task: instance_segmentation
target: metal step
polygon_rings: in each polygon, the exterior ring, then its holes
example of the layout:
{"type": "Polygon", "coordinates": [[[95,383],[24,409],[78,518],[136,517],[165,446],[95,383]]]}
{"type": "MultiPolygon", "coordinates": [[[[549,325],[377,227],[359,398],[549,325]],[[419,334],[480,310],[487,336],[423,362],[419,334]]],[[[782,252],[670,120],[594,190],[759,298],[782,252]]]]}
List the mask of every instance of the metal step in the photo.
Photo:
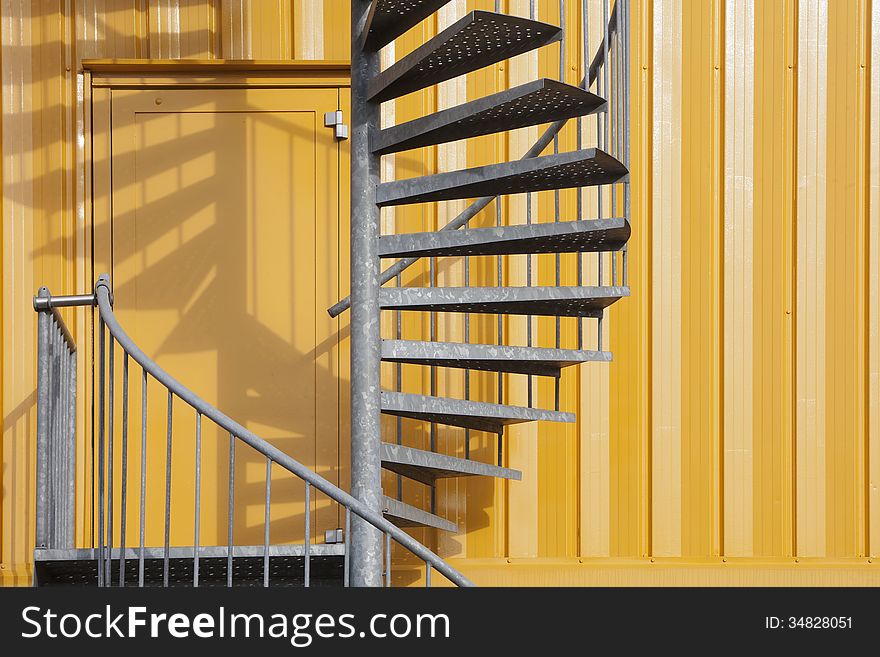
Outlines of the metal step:
{"type": "Polygon", "coordinates": [[[377,188],[377,205],[390,206],[456,199],[462,199],[608,184],[623,181],[628,173],[623,164],[610,155],[598,149],[586,149],[577,151],[531,158],[379,184],[377,188]]]}
{"type": "Polygon", "coordinates": [[[374,0],[367,19],[364,31],[360,37],[361,48],[367,50],[378,50],[397,38],[449,2],[451,0],[374,0]]]}
{"type": "MultiPolygon", "coordinates": [[[[94,548],[71,549],[38,549],[34,551],[35,558],[34,571],[37,586],[66,586],[97,585],[97,568],[98,550],[94,548]]],[[[304,545],[269,545],[270,586],[304,586],[304,545]]],[[[343,585],[344,544],[314,544],[310,546],[310,585],[343,585]]],[[[253,546],[233,546],[233,586],[263,586],[264,545],[253,546]]],[[[199,550],[199,586],[227,586],[228,546],[201,546],[199,550]]],[[[177,587],[193,586],[193,546],[169,548],[169,585],[177,587]]],[[[144,547],[144,585],[150,587],[163,586],[164,547],[144,547]]],[[[137,586],[139,548],[126,548],[125,586],[137,586]]],[[[113,549],[111,581],[113,586],[118,586],[121,559],[120,548],[113,549]]]]}
{"type": "Polygon", "coordinates": [[[582,252],[616,251],[622,248],[629,239],[631,230],[628,222],[622,218],[539,223],[483,228],[436,231],[382,236],[379,241],[380,257],[388,258],[407,257],[463,256],[582,252]]]}
{"type": "Polygon", "coordinates": [[[598,96],[582,88],[545,78],[537,80],[380,131],[372,144],[372,151],[381,155],[529,126],[553,122],[590,114],[604,107],[606,102],[598,96]]]}
{"type": "Polygon", "coordinates": [[[521,472],[469,459],[464,459],[434,452],[421,450],[389,443],[382,443],[381,450],[382,468],[431,486],[437,479],[470,476],[484,476],[514,480],[521,480],[521,472]]]}
{"type": "Polygon", "coordinates": [[[603,310],[619,299],[629,295],[629,288],[621,286],[559,287],[541,286],[537,287],[485,287],[421,288],[414,287],[392,288],[384,287],[380,289],[380,305],[382,309],[422,311],[484,313],[585,317],[600,317],[603,310]]]}
{"type": "Polygon", "coordinates": [[[386,101],[480,69],[561,39],[562,31],[559,27],[519,17],[479,10],[473,11],[379,74],[368,83],[368,101],[386,101]]]}
{"type": "Polygon", "coordinates": [[[490,403],[422,395],[381,391],[381,412],[390,415],[496,433],[500,433],[506,425],[535,421],[575,422],[575,414],[534,408],[512,406],[490,403]]]}
{"type": "Polygon", "coordinates": [[[430,527],[452,532],[457,532],[457,525],[441,517],[390,497],[385,496],[383,512],[386,518],[391,522],[401,528],[414,527],[430,527]]]}
{"type": "Polygon", "coordinates": [[[485,344],[453,343],[422,341],[382,340],[382,361],[431,366],[558,377],[562,368],[587,362],[611,362],[612,353],[604,351],[574,350],[485,344]]]}

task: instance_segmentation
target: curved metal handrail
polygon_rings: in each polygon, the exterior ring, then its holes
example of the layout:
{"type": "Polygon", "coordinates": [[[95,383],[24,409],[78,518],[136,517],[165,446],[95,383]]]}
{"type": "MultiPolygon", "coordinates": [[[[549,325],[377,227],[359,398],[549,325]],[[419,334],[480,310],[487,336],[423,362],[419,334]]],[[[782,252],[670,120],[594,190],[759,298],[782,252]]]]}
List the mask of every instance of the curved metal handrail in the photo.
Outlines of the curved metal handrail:
{"type": "Polygon", "coordinates": [[[255,434],[202,399],[170,375],[142,351],[125,332],[114,315],[112,307],[112,295],[109,276],[103,273],[95,284],[95,292],[101,318],[113,337],[123,350],[132,358],[150,375],[195,410],[262,454],[267,458],[311,485],[395,541],[458,586],[464,587],[475,586],[472,582],[428,548],[361,502],[255,434]]]}

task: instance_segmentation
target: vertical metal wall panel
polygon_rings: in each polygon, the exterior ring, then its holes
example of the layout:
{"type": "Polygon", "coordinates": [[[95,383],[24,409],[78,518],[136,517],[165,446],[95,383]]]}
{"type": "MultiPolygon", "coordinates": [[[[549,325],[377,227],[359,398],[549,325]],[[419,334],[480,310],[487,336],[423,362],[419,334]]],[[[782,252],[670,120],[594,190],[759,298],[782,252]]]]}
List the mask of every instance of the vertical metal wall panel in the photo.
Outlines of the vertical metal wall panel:
{"type": "Polygon", "coordinates": [[[251,3],[246,0],[222,0],[220,5],[221,19],[221,58],[228,59],[253,59],[251,3]]]}
{"type": "MultiPolygon", "coordinates": [[[[868,110],[870,119],[869,158],[870,173],[869,186],[869,209],[868,254],[869,258],[868,289],[868,359],[869,377],[868,400],[868,453],[869,457],[868,472],[868,556],[880,555],[880,38],[874,29],[870,37],[870,70],[871,74],[868,110]]],[[[870,26],[880,25],[880,2],[871,2],[870,26]]]]}
{"type": "MultiPolygon", "coordinates": [[[[652,362],[652,329],[651,312],[654,292],[652,282],[654,263],[650,255],[653,245],[654,222],[652,218],[653,204],[651,169],[654,155],[652,122],[653,112],[653,48],[654,4],[652,0],[631,1],[631,64],[632,160],[631,164],[633,232],[629,244],[629,273],[632,297],[624,304],[615,304],[608,314],[613,329],[608,342],[615,355],[609,374],[610,382],[610,524],[611,556],[644,558],[650,554],[652,491],[652,362]]],[[[586,411],[579,409],[580,417],[586,411]]]]}
{"type": "MultiPolygon", "coordinates": [[[[490,478],[474,477],[466,481],[467,505],[464,520],[469,530],[461,542],[469,557],[482,558],[502,557],[507,555],[507,540],[506,509],[511,508],[508,496],[509,482],[490,478]],[[487,514],[486,508],[493,511],[487,514]]],[[[470,139],[465,142],[468,167],[490,164],[508,159],[509,143],[507,136],[489,135],[470,139]]],[[[472,100],[490,95],[507,87],[507,78],[510,61],[481,70],[467,76],[467,99],[472,100]]],[[[495,436],[481,432],[471,432],[470,457],[490,464],[497,459],[497,442],[495,436]]],[[[498,377],[492,372],[471,372],[471,398],[496,401],[498,392],[498,377]]],[[[490,344],[498,342],[496,316],[472,314],[471,319],[471,341],[490,344]]],[[[471,258],[470,281],[472,285],[496,285],[498,274],[496,258],[471,258]]],[[[492,203],[472,220],[469,225],[476,227],[494,226],[497,220],[496,203],[492,203]]],[[[479,0],[466,2],[466,10],[480,9],[494,11],[495,0],[479,0]]],[[[500,203],[503,209],[507,199],[502,199],[500,203]]]]}
{"type": "MultiPolygon", "coordinates": [[[[522,481],[509,481],[507,502],[513,519],[508,528],[509,555],[515,557],[537,557],[539,549],[539,511],[538,507],[539,483],[538,428],[534,422],[509,427],[505,433],[505,451],[508,455],[506,466],[523,472],[522,481]]],[[[503,64],[507,72],[506,84],[511,87],[533,80],[538,76],[538,53],[534,51],[514,57],[503,64]]],[[[520,159],[540,134],[535,126],[511,131],[507,137],[507,160],[520,159]]],[[[528,405],[527,376],[509,375],[504,377],[506,397],[503,403],[522,406],[528,405]]],[[[504,323],[505,336],[509,344],[527,345],[529,339],[527,318],[519,316],[506,316],[504,323]]],[[[507,284],[511,286],[526,286],[526,260],[531,257],[533,273],[536,260],[533,256],[515,256],[507,258],[506,270],[507,284]]],[[[521,194],[507,197],[505,221],[510,224],[525,224],[527,215],[527,195],[521,194]]],[[[510,0],[503,9],[509,14],[530,17],[530,0],[510,0]]],[[[537,219],[537,195],[531,195],[531,217],[537,219]]],[[[537,345],[537,325],[531,322],[532,343],[537,345]]]]}
{"type": "Polygon", "coordinates": [[[826,554],[831,557],[856,557],[865,555],[865,410],[866,392],[865,332],[867,312],[865,306],[866,255],[865,251],[867,162],[867,117],[864,111],[867,95],[865,49],[867,29],[864,22],[866,3],[862,0],[830,2],[827,7],[827,176],[826,217],[835,219],[826,223],[826,302],[824,318],[828,350],[826,360],[826,417],[825,436],[826,458],[826,554]]]}
{"type": "MultiPolygon", "coordinates": [[[[796,9],[794,2],[755,3],[755,45],[753,135],[754,186],[753,195],[753,297],[747,305],[752,314],[753,349],[751,366],[753,379],[749,384],[753,407],[752,442],[752,482],[753,556],[791,555],[793,482],[792,468],[793,414],[792,378],[793,302],[794,284],[793,277],[795,208],[792,190],[796,188],[795,152],[796,134],[792,116],[796,99],[795,69],[796,9]]],[[[738,357],[734,352],[726,362],[731,367],[737,367],[738,357]]],[[[726,432],[726,440],[735,440],[736,436],[726,432]]],[[[734,411],[727,409],[726,414],[731,417],[734,411]]]]}
{"type": "Polygon", "coordinates": [[[652,455],[652,537],[653,555],[669,557],[680,556],[682,548],[682,410],[681,369],[682,347],[681,325],[682,317],[682,161],[682,0],[660,0],[654,4],[653,65],[653,160],[651,168],[653,204],[653,255],[652,300],[655,311],[652,318],[652,455]]]}
{"type": "MultiPolygon", "coordinates": [[[[467,481],[462,478],[450,478],[436,482],[436,510],[440,515],[459,524],[465,519],[467,481]]],[[[466,143],[462,140],[439,145],[436,149],[436,171],[443,172],[468,168],[466,143]]],[[[468,101],[467,78],[462,76],[437,85],[436,112],[468,101]]],[[[437,317],[436,335],[438,341],[462,343],[465,338],[464,315],[457,313],[440,313],[437,317]]],[[[437,258],[437,285],[443,287],[459,287],[464,285],[464,258],[437,258]]],[[[464,458],[465,429],[437,425],[437,451],[464,458]]],[[[444,397],[464,399],[464,370],[438,369],[437,395],[444,397]]],[[[440,9],[437,14],[437,32],[442,31],[466,14],[466,0],[454,0],[440,9]]],[[[461,537],[438,531],[438,551],[445,556],[454,556],[466,554],[466,535],[461,537]]],[[[442,226],[452,220],[468,206],[465,200],[441,202],[437,204],[437,226],[442,226]]]]}
{"type": "Polygon", "coordinates": [[[1,480],[3,496],[0,506],[0,562],[4,566],[3,583],[26,584],[26,566],[33,541],[34,518],[23,510],[34,508],[28,502],[33,496],[33,477],[30,466],[35,450],[35,357],[34,320],[21,311],[35,288],[34,279],[39,267],[39,259],[34,258],[34,250],[39,247],[40,232],[35,220],[35,166],[33,150],[33,93],[31,27],[31,3],[6,0],[0,6],[3,18],[0,27],[4,49],[2,60],[2,96],[3,118],[2,134],[3,232],[2,249],[2,405],[3,431],[1,480]]]}
{"type": "MultiPolygon", "coordinates": [[[[580,555],[591,557],[611,556],[611,480],[612,473],[611,462],[612,440],[611,435],[610,390],[611,364],[595,362],[579,365],[580,395],[578,410],[578,421],[580,432],[580,518],[580,555]]],[[[590,0],[588,7],[590,22],[590,47],[594,51],[603,40],[602,0],[590,0]]],[[[598,254],[585,254],[583,268],[585,285],[598,285],[598,254]]],[[[584,219],[598,217],[598,197],[594,190],[588,188],[584,195],[584,219]]],[[[583,143],[585,147],[598,142],[597,118],[591,116],[584,120],[587,128],[584,132],[583,143]]],[[[611,344],[613,328],[617,325],[615,313],[609,312],[603,322],[602,346],[611,344]]],[[[584,349],[598,349],[598,335],[591,322],[584,322],[584,349]]],[[[582,66],[578,78],[582,78],[586,72],[582,66]]],[[[574,39],[569,37],[570,48],[574,49],[574,39]]]]}
{"type": "Polygon", "coordinates": [[[754,332],[753,316],[754,280],[753,261],[754,239],[754,152],[755,8],[753,0],[732,0],[726,3],[725,108],[724,268],[724,360],[727,365],[724,372],[724,436],[724,507],[725,511],[724,554],[731,556],[750,556],[753,549],[753,497],[754,489],[753,466],[754,430],[753,390],[754,332]]]}
{"type": "Polygon", "coordinates": [[[826,353],[826,237],[827,69],[827,19],[828,3],[824,0],[805,0],[799,4],[798,45],[798,135],[797,312],[797,450],[796,454],[797,554],[804,556],[824,556],[826,532],[826,353]]]}
{"type": "MultiPolygon", "coordinates": [[[[680,280],[672,279],[671,285],[680,287],[680,327],[670,326],[672,332],[680,331],[676,353],[680,356],[680,380],[677,384],[680,407],[681,455],[681,556],[704,558],[718,554],[717,528],[720,522],[717,504],[720,482],[718,464],[720,387],[718,382],[720,330],[718,302],[722,285],[719,265],[722,255],[722,228],[718,198],[723,162],[713,140],[714,118],[722,109],[716,106],[715,90],[720,89],[721,79],[715,75],[714,66],[720,65],[722,56],[718,50],[723,11],[719,0],[685,0],[681,5],[680,61],[681,79],[679,109],[681,157],[673,168],[680,166],[681,202],[678,223],[670,232],[680,236],[680,248],[672,241],[673,257],[680,258],[680,280]]],[[[614,345],[615,352],[622,346],[614,345]]]]}
{"type": "MultiPolygon", "coordinates": [[[[295,13],[294,58],[303,59],[325,59],[324,44],[324,36],[327,31],[324,15],[325,7],[323,0],[297,0],[294,4],[295,13]]],[[[289,4],[282,1],[278,3],[289,9],[289,4]]],[[[276,58],[285,58],[284,53],[279,53],[276,58]]]]}

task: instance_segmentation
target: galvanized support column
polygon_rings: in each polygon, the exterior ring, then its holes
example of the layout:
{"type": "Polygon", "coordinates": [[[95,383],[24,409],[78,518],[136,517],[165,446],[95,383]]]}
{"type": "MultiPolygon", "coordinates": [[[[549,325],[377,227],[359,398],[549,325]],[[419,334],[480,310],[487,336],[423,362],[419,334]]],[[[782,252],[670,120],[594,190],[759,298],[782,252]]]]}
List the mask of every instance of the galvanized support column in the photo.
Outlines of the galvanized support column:
{"type": "MultiPolygon", "coordinates": [[[[360,37],[370,11],[371,0],[352,0],[351,94],[351,285],[351,471],[352,495],[375,512],[382,512],[380,441],[380,354],[379,267],[378,246],[380,215],[376,200],[376,188],[379,182],[379,157],[370,153],[370,134],[379,127],[380,103],[367,101],[367,83],[379,73],[379,52],[361,50],[360,37]]],[[[382,586],[383,538],[379,530],[355,515],[351,520],[350,582],[352,586],[382,586]]]]}

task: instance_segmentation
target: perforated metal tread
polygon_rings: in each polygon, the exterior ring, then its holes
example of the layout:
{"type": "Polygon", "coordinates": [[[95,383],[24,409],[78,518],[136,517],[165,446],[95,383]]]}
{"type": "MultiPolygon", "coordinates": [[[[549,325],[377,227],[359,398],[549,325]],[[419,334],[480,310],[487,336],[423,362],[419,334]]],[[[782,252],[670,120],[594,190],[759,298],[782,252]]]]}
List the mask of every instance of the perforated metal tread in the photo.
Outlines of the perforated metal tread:
{"type": "Polygon", "coordinates": [[[465,459],[390,443],[382,443],[381,450],[382,468],[431,486],[437,479],[470,476],[486,476],[514,480],[521,480],[521,472],[469,459],[465,459]]]}
{"type": "Polygon", "coordinates": [[[399,527],[431,527],[446,531],[457,532],[457,525],[441,517],[390,497],[385,496],[383,513],[388,520],[399,527]]]}
{"type": "Polygon", "coordinates": [[[396,340],[382,340],[382,361],[432,366],[559,377],[562,368],[586,362],[611,362],[612,352],[483,344],[396,340]]]}
{"type": "Polygon", "coordinates": [[[619,299],[629,295],[629,288],[622,286],[602,286],[566,287],[537,286],[524,287],[388,288],[380,288],[380,308],[390,310],[486,313],[532,315],[586,317],[598,317],[604,309],[619,299]]]}
{"type": "Polygon", "coordinates": [[[473,11],[379,74],[369,82],[367,96],[370,101],[386,101],[485,67],[561,39],[562,31],[559,27],[519,17],[484,11],[473,11]]]}
{"type": "MultiPolygon", "coordinates": [[[[97,586],[97,549],[85,548],[64,550],[34,550],[36,586],[97,586]]],[[[269,545],[270,586],[304,586],[304,545],[269,545]]],[[[344,544],[317,544],[310,546],[310,586],[341,586],[343,582],[344,544]]],[[[264,546],[233,546],[233,586],[263,586],[264,546]]],[[[207,546],[199,548],[199,586],[225,586],[227,582],[228,550],[227,546],[207,546]]],[[[169,551],[169,586],[186,587],[193,585],[193,547],[172,547],[169,551]]],[[[144,551],[144,586],[157,587],[163,585],[164,547],[147,547],[144,551]]],[[[125,586],[137,587],[139,548],[126,548],[125,586]]],[[[115,588],[119,582],[120,559],[119,549],[114,549],[110,581],[115,588]]]]}
{"type": "Polygon", "coordinates": [[[471,168],[457,171],[413,178],[380,184],[377,188],[377,205],[387,206],[530,192],[607,184],[623,181],[628,173],[623,164],[610,155],[598,149],[586,149],[576,151],[471,168]]]}
{"type": "Polygon", "coordinates": [[[587,115],[605,106],[605,100],[586,90],[550,79],[541,79],[383,130],[377,133],[371,146],[374,153],[386,154],[529,126],[587,115]]]}
{"type": "Polygon", "coordinates": [[[382,258],[446,256],[467,256],[609,251],[617,251],[625,245],[629,238],[631,231],[629,223],[623,218],[539,223],[485,228],[449,230],[382,236],[379,241],[379,253],[382,258]]]}
{"type": "Polygon", "coordinates": [[[443,6],[451,0],[374,0],[367,19],[364,32],[360,38],[362,49],[371,50],[378,50],[400,36],[443,6]]]}
{"type": "Polygon", "coordinates": [[[496,433],[502,432],[504,426],[526,422],[537,421],[575,422],[575,414],[534,408],[513,406],[482,402],[395,392],[381,391],[381,410],[384,414],[496,433]]]}

